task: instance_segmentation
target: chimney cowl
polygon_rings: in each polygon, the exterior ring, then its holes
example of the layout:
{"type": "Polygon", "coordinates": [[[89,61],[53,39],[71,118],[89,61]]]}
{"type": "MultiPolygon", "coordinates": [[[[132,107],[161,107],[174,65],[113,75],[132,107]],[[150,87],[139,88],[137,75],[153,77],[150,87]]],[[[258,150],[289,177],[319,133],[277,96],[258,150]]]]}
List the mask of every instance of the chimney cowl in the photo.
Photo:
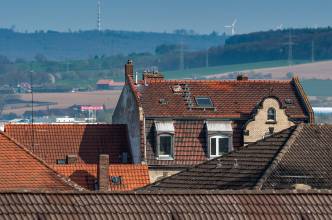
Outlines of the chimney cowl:
{"type": "Polygon", "coordinates": [[[241,73],[237,75],[237,80],[240,81],[248,81],[249,79],[248,75],[246,74],[241,73]]]}

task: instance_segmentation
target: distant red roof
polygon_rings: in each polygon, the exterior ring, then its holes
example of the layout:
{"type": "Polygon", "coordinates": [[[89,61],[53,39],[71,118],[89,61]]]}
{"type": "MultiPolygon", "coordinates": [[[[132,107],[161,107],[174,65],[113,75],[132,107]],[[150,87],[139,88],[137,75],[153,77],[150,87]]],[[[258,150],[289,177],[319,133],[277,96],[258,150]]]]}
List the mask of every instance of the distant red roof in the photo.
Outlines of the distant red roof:
{"type": "Polygon", "coordinates": [[[97,80],[99,81],[95,84],[99,85],[103,85],[116,86],[124,86],[125,83],[123,82],[116,82],[112,80],[102,79],[104,80],[97,80]]]}
{"type": "Polygon", "coordinates": [[[60,175],[43,161],[34,155],[24,147],[0,131],[0,148],[1,152],[0,157],[0,190],[18,190],[22,189],[27,190],[56,190],[69,191],[79,187],[78,186],[63,176],[60,175]]]}
{"type": "Polygon", "coordinates": [[[33,129],[31,124],[5,124],[5,132],[20,143],[21,143],[39,157],[46,161],[49,164],[55,164],[60,159],[66,159],[67,155],[77,155],[78,159],[78,163],[97,164],[98,160],[99,154],[108,154],[110,158],[110,163],[118,163],[122,162],[121,157],[123,152],[127,152],[128,157],[130,162],[130,150],[127,135],[127,129],[126,125],[102,124],[34,124],[33,129]],[[32,141],[34,141],[34,146],[32,146],[32,141]]]}
{"type": "Polygon", "coordinates": [[[272,96],[277,98],[282,104],[290,118],[308,118],[308,114],[301,96],[293,80],[245,80],[241,81],[235,80],[222,81],[212,80],[161,80],[149,80],[145,83],[141,81],[137,88],[136,94],[143,108],[146,117],[190,117],[213,118],[248,118],[262,100],[267,97],[272,96]],[[214,108],[200,108],[196,102],[196,97],[210,97],[214,108]],[[189,105],[190,101],[193,104],[191,109],[189,105]]]}
{"type": "MultiPolygon", "coordinates": [[[[109,168],[109,173],[110,177],[121,177],[121,184],[115,184],[110,181],[110,191],[127,191],[136,189],[147,185],[150,183],[149,178],[149,174],[147,165],[135,164],[111,164],[109,168]]],[[[53,168],[60,173],[68,177],[73,181],[79,185],[89,190],[93,190],[96,182],[97,170],[97,166],[92,164],[75,164],[73,165],[53,165],[53,168]]]]}

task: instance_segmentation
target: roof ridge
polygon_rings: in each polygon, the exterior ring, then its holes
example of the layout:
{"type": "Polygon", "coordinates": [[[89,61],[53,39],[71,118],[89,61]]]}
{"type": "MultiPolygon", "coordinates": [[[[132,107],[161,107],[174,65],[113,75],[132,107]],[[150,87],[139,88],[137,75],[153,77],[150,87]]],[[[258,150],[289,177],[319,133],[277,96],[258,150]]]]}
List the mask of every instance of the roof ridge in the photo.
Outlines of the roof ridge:
{"type": "Polygon", "coordinates": [[[304,126],[303,124],[299,124],[292,133],[286,142],[274,158],[272,162],[268,168],[267,168],[262,176],[257,182],[256,186],[255,187],[256,189],[261,190],[264,184],[267,179],[271,174],[276,167],[283,158],[285,154],[286,154],[293,144],[300,133],[304,126]]]}
{"type": "Polygon", "coordinates": [[[0,131],[0,133],[10,141],[11,141],[25,152],[36,160],[42,165],[53,172],[61,181],[72,188],[80,191],[85,190],[85,189],[72,181],[70,179],[59,173],[49,165],[43,160],[37,156],[23,145],[20,143],[15,139],[11,137],[2,131],[0,131]]]}
{"type": "Polygon", "coordinates": [[[296,195],[301,194],[299,195],[322,194],[332,194],[332,189],[310,189],[306,190],[284,189],[280,189],[276,190],[272,189],[262,190],[244,189],[238,190],[194,190],[188,189],[182,190],[176,189],[177,190],[154,191],[156,190],[136,191],[108,191],[104,192],[96,191],[85,191],[81,192],[75,191],[56,191],[24,190],[1,190],[0,195],[3,194],[40,194],[49,195],[53,194],[60,195],[81,195],[79,196],[86,195],[152,195],[150,196],[157,195],[296,195]]]}
{"type": "MultiPolygon", "coordinates": [[[[239,80],[233,79],[235,80],[230,79],[224,80],[195,80],[175,79],[154,79],[147,82],[152,83],[243,83],[241,84],[250,83],[283,83],[283,84],[292,82],[292,80],[271,79],[267,80],[268,79],[257,79],[243,80],[239,80]]],[[[144,81],[139,81],[139,84],[143,84],[144,81]]]]}

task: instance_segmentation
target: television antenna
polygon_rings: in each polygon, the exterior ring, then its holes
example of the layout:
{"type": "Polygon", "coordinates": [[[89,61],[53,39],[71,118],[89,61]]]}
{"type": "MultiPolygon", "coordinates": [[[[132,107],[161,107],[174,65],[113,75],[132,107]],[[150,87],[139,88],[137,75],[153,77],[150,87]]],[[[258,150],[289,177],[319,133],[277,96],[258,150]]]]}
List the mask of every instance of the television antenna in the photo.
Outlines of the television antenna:
{"type": "Polygon", "coordinates": [[[235,33],[235,26],[237,22],[237,19],[235,19],[231,25],[227,25],[223,27],[228,28],[232,29],[231,30],[231,34],[232,36],[235,35],[236,31],[235,33]]]}

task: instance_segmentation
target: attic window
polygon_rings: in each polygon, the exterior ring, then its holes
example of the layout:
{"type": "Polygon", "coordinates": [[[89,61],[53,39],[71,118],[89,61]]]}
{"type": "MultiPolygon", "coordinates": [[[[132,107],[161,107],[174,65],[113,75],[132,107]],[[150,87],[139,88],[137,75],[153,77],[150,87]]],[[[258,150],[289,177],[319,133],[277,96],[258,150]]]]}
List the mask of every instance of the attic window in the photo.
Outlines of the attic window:
{"type": "Polygon", "coordinates": [[[211,101],[210,97],[195,97],[196,103],[199,107],[204,107],[206,108],[213,107],[212,101],[211,101]]]}
{"type": "Polygon", "coordinates": [[[65,159],[57,159],[56,163],[59,164],[67,164],[67,160],[65,159]]]}
{"type": "Polygon", "coordinates": [[[122,177],[120,176],[111,176],[110,179],[111,179],[111,183],[115,185],[120,185],[122,182],[122,177]]]}

